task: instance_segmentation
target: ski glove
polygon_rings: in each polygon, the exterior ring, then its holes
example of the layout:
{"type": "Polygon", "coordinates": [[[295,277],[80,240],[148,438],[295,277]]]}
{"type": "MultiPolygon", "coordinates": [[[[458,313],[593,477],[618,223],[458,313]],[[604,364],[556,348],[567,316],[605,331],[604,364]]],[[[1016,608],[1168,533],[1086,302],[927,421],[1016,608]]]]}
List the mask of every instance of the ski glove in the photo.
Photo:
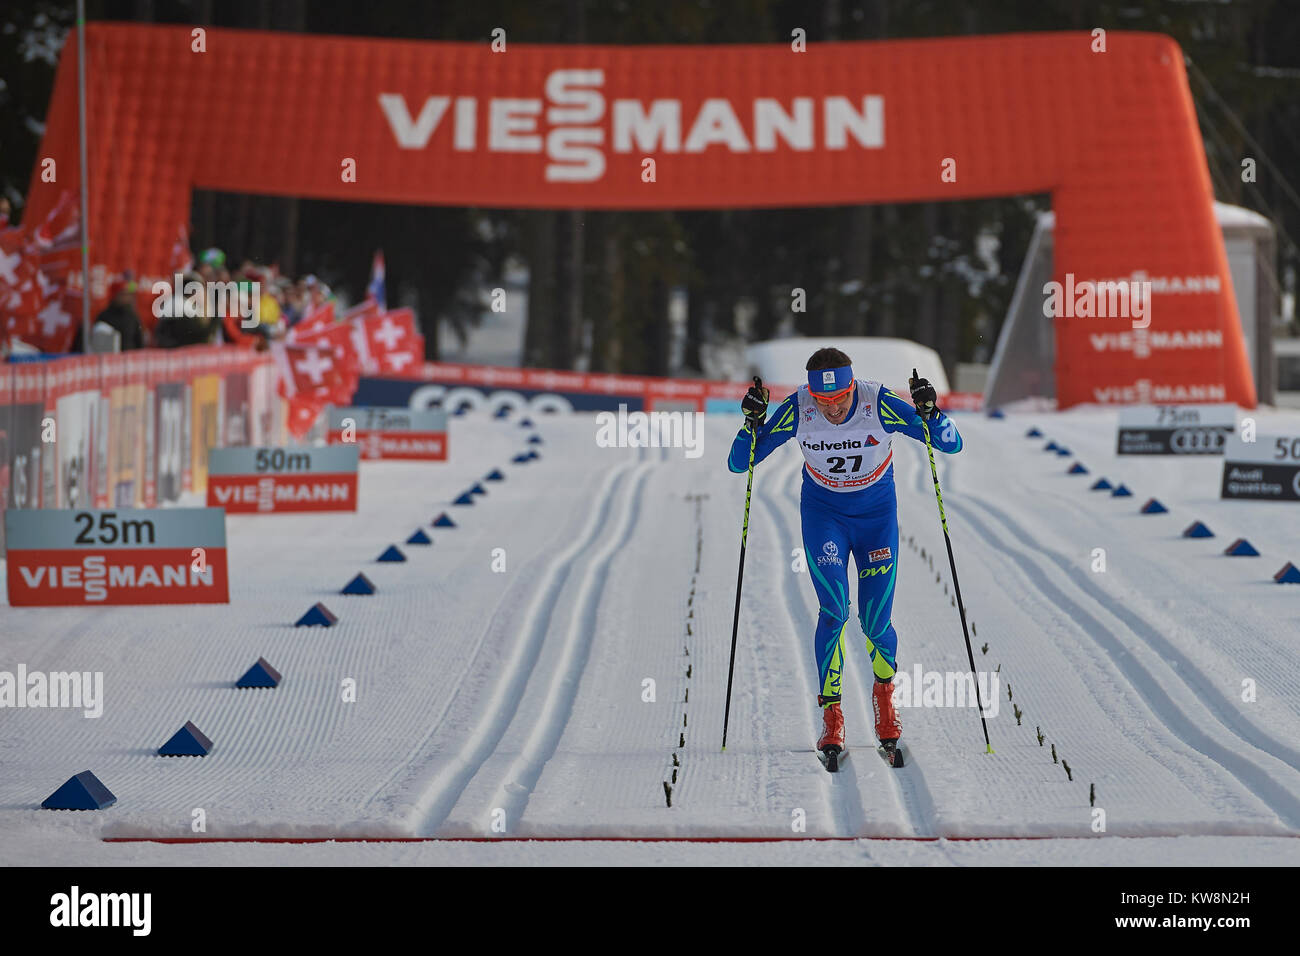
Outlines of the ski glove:
{"type": "Polygon", "coordinates": [[[914,367],[913,376],[908,380],[911,394],[917,413],[922,419],[927,421],[937,416],[939,411],[936,404],[937,394],[932,384],[926,379],[919,377],[917,370],[914,367]]]}
{"type": "Polygon", "coordinates": [[[742,407],[747,425],[755,427],[763,424],[766,418],[769,395],[769,390],[761,385],[760,381],[756,376],[755,385],[751,386],[742,400],[742,407]]]}

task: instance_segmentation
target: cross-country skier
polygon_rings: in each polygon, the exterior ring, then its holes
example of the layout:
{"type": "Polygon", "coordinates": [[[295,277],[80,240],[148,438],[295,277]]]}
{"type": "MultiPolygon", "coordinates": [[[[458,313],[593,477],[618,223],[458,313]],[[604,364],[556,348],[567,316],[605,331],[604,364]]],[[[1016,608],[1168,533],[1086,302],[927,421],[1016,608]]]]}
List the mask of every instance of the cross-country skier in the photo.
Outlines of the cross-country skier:
{"type": "Polygon", "coordinates": [[[892,434],[901,433],[923,443],[928,427],[933,447],[948,454],[960,451],[963,443],[953,422],[936,407],[936,389],[924,378],[911,379],[911,404],[878,382],[855,380],[849,356],[836,348],[817,350],[806,363],[807,383],[786,398],[767,418],[768,390],[753,385],[742,401],[745,422],[734,441],[727,461],[731,472],[747,472],[753,434],[757,435],[753,461],[758,464],[788,439],[797,437],[805,460],[800,505],[804,551],[820,608],[813,646],[820,682],[817,700],[823,711],[823,732],[816,749],[836,761],[845,744],[841,697],[843,638],[849,615],[848,556],[853,555],[858,576],[859,617],[876,680],[872,699],[876,734],[887,754],[895,748],[902,731],[892,698],[898,640],[891,618],[898,552],[897,508],[892,465],[892,434]]]}

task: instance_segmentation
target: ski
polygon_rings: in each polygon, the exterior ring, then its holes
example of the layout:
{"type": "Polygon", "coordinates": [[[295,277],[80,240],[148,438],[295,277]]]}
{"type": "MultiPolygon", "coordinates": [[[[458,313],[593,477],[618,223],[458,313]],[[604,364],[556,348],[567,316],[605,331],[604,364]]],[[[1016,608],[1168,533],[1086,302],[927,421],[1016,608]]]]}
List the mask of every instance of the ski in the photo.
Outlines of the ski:
{"type": "Polygon", "coordinates": [[[878,748],[878,752],[888,765],[896,769],[901,768],[905,766],[905,750],[901,748],[897,741],[892,741],[888,743],[882,743],[878,748]]]}
{"type": "Polygon", "coordinates": [[[828,772],[835,773],[839,771],[841,763],[848,755],[847,749],[838,748],[831,746],[822,751],[818,751],[818,758],[828,772]]]}

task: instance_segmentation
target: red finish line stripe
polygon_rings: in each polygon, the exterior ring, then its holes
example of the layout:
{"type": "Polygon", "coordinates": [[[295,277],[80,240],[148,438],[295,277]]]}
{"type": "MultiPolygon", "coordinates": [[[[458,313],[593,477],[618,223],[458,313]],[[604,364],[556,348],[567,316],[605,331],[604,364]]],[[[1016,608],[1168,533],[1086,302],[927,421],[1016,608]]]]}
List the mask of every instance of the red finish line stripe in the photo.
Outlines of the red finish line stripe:
{"type": "Polygon", "coordinates": [[[302,838],[248,837],[105,837],[102,842],[114,843],[206,844],[215,843],[316,844],[325,843],[572,843],[599,842],[642,843],[696,843],[719,844],[831,842],[1008,842],[1058,840],[1141,839],[1173,839],[1188,836],[1270,838],[1298,839],[1300,834],[1178,834],[1147,836],[991,836],[987,837],[971,836],[933,837],[925,836],[843,837],[624,837],[602,836],[580,837],[453,837],[447,838],[425,837],[324,837],[302,838]]]}

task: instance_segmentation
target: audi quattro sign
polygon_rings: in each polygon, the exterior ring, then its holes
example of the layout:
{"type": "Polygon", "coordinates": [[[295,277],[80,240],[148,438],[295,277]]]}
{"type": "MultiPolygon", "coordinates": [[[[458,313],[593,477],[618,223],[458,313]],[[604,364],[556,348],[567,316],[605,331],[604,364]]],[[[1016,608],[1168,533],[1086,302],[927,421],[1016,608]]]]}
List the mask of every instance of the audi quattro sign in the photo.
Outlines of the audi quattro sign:
{"type": "Polygon", "coordinates": [[[1117,446],[1117,455],[1222,455],[1226,440],[1236,427],[1237,407],[1231,404],[1193,404],[1125,407],[1120,412],[1117,446]]]}

